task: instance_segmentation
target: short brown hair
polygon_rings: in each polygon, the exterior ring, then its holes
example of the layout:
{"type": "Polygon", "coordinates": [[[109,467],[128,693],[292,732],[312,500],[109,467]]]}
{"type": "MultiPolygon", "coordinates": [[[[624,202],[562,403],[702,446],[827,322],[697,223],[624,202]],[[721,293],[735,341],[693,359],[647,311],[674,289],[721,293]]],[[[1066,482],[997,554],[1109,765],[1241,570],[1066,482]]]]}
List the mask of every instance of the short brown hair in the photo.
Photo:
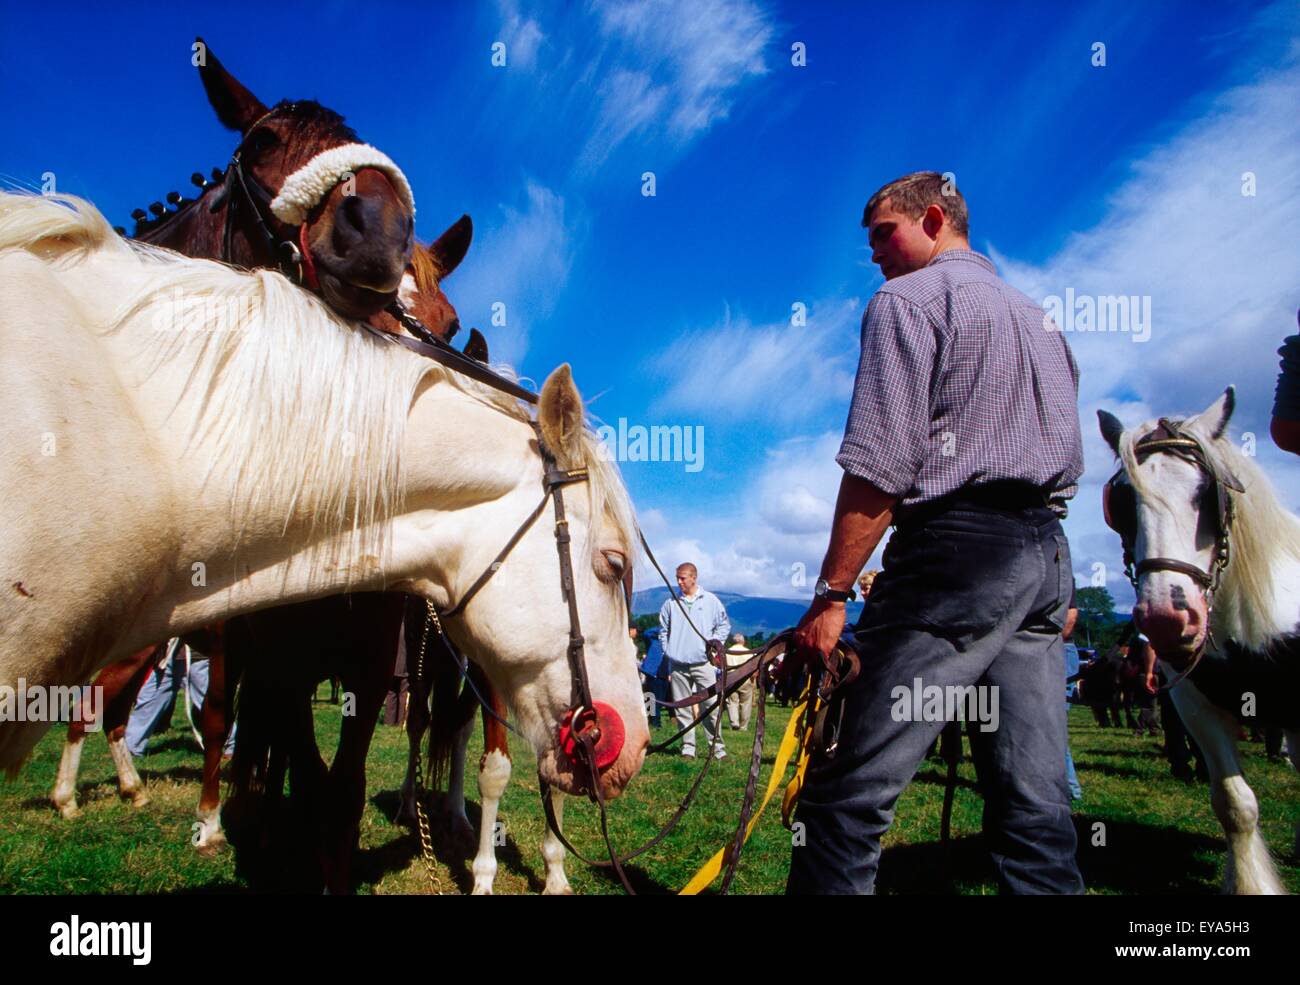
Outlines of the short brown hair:
{"type": "Polygon", "coordinates": [[[909,174],[888,183],[871,196],[864,210],[862,224],[864,228],[870,226],[872,212],[885,200],[889,198],[895,210],[914,220],[919,220],[930,205],[939,205],[954,233],[968,238],[969,219],[967,205],[954,179],[933,171],[922,171],[909,174]]]}
{"type": "Polygon", "coordinates": [[[687,571],[698,576],[698,571],[695,565],[689,562],[685,562],[678,565],[674,572],[679,574],[684,571],[687,571]]]}

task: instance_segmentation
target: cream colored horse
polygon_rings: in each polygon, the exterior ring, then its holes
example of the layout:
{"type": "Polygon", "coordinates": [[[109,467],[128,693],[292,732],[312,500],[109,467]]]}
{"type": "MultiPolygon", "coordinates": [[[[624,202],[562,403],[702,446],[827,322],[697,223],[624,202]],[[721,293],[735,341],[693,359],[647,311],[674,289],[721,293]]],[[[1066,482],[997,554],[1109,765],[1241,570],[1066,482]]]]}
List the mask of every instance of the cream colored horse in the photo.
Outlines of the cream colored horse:
{"type": "MultiPolygon", "coordinates": [[[[260,608],[353,590],[394,589],[423,595],[441,609],[452,607],[536,506],[541,496],[543,463],[528,415],[517,402],[359,330],[273,272],[246,273],[124,241],[83,201],[0,194],[0,648],[0,690],[80,684],[99,668],[154,641],[260,608]]],[[[625,723],[627,741],[600,781],[606,796],[616,796],[640,769],[648,741],[620,580],[636,541],[631,505],[614,468],[600,457],[566,365],[545,382],[537,424],[561,467],[588,466],[590,481],[566,487],[577,594],[593,696],[613,707],[625,723]]],[[[458,647],[482,665],[538,751],[541,774],[566,792],[581,789],[573,768],[556,749],[556,729],[572,698],[566,651],[569,629],[548,509],[447,631],[458,647]]],[[[50,722],[0,719],[0,768],[16,772],[50,722]]]]}

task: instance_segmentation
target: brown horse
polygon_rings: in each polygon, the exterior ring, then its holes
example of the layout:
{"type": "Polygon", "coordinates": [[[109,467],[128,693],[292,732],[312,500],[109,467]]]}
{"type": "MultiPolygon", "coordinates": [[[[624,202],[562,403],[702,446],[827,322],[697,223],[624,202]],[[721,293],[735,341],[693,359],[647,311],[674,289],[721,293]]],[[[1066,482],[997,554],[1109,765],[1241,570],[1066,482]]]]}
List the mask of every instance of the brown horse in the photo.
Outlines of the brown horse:
{"type": "Polygon", "coordinates": [[[394,302],[414,248],[414,207],[405,177],[383,154],[361,143],[339,114],[313,101],[283,101],[269,109],[234,78],[209,49],[198,73],[220,122],[240,134],[240,142],[218,184],[205,183],[197,202],[187,202],[173,193],[174,212],[157,203],[151,205],[152,218],[137,209],[136,239],[196,257],[218,258],[246,268],[284,268],[346,318],[365,319],[394,302]]]}

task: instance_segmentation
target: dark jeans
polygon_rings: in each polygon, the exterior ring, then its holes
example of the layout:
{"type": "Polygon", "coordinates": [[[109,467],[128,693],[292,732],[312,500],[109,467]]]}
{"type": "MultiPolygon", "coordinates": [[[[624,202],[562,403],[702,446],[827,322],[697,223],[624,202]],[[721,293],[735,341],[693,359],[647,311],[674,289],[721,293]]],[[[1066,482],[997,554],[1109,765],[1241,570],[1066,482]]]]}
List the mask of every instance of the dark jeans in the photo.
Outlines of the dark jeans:
{"type": "Polygon", "coordinates": [[[1015,893],[1081,893],[1084,886],[1075,861],[1076,843],[1065,777],[1066,721],[1060,693],[1064,654],[1061,634],[1073,586],[1068,545],[1058,520],[1041,506],[1012,513],[961,507],[895,529],[858,636],[861,676],[838,695],[845,707],[835,756],[816,755],[809,769],[795,818],[804,825],[804,844],[794,846],[787,890],[793,893],[873,893],[882,836],[893,820],[895,804],[945,722],[902,720],[896,687],[911,692],[918,677],[923,686],[997,688],[997,728],[971,730],[973,756],[985,801],[983,829],[1002,888],[1015,893]]]}

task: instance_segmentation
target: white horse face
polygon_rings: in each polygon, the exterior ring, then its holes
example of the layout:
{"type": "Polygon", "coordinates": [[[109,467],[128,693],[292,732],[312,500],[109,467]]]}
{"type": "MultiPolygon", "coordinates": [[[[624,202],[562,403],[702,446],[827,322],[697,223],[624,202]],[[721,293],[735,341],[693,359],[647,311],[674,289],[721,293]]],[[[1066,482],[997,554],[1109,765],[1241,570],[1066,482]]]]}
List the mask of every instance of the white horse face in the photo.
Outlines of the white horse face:
{"type": "MultiPolygon", "coordinates": [[[[558,747],[561,723],[575,701],[569,657],[570,619],[560,577],[554,506],[550,503],[460,615],[446,621],[454,642],[479,664],[506,699],[519,724],[534,745],[543,779],[566,793],[583,793],[587,775],[586,765],[574,765],[558,747]]],[[[588,679],[607,742],[621,732],[621,748],[598,746],[598,755],[608,749],[611,759],[601,770],[602,793],[608,798],[617,796],[641,768],[649,741],[634,645],[628,634],[629,614],[621,577],[632,564],[628,534],[604,508],[594,517],[592,483],[581,481],[561,486],[569,533],[575,592],[588,679]]],[[[582,401],[565,366],[556,371],[543,387],[539,420],[545,441],[562,468],[595,467],[593,447],[582,440],[582,401]]],[[[492,516],[475,525],[460,552],[465,557],[492,559],[536,507],[543,493],[541,459],[534,444],[522,469],[526,478],[516,491],[491,507],[492,516]]],[[[484,560],[465,564],[455,581],[465,584],[480,573],[484,560]]]]}
{"type": "MultiPolygon", "coordinates": [[[[1137,467],[1136,483],[1122,473],[1111,492],[1108,518],[1125,538],[1131,539],[1134,563],[1151,558],[1161,558],[1184,562],[1208,573],[1213,570],[1218,536],[1217,492],[1213,479],[1193,462],[1172,454],[1151,453],[1137,467]]],[[[1133,614],[1137,628],[1147,636],[1157,653],[1166,659],[1188,658],[1204,644],[1209,626],[1209,607],[1204,587],[1187,574],[1169,570],[1152,570],[1139,575],[1133,614]]],[[[1207,444],[1221,436],[1234,407],[1231,388],[1201,414],[1183,423],[1182,429],[1207,444]]],[[[1117,452],[1156,427],[1155,421],[1122,433],[1118,421],[1103,411],[1102,432],[1117,452]]]]}
{"type": "MultiPolygon", "coordinates": [[[[1217,529],[1212,506],[1207,504],[1205,474],[1193,464],[1169,455],[1153,455],[1141,466],[1141,481],[1147,489],[1158,490],[1158,497],[1136,494],[1137,520],[1135,559],[1158,557],[1187,562],[1208,572],[1213,562],[1217,529]]],[[[1208,605],[1203,589],[1188,575],[1173,571],[1161,570],[1144,573],[1139,579],[1134,615],[1138,629],[1148,637],[1158,654],[1169,656],[1191,655],[1203,644],[1208,625],[1208,605]]]]}

